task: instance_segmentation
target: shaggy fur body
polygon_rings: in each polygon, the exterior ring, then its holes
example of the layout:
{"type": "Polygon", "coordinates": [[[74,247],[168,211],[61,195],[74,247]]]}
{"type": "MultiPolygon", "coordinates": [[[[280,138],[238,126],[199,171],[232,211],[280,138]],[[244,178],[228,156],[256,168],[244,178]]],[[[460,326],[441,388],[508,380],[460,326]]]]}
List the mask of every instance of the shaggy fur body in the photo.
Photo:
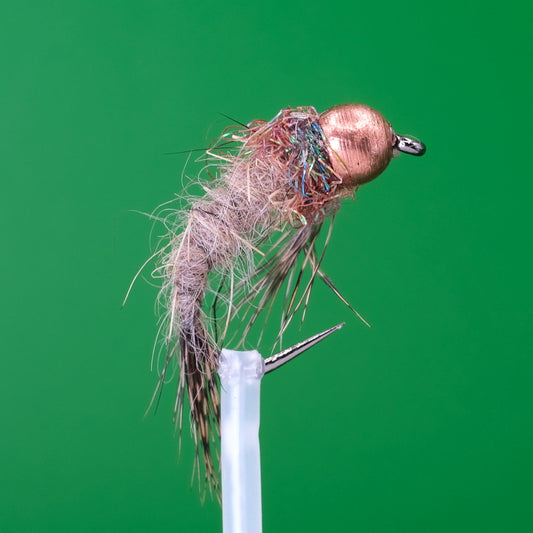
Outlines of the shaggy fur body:
{"type": "MultiPolygon", "coordinates": [[[[246,265],[239,287],[229,295],[228,313],[233,316],[247,303],[254,302],[254,311],[244,331],[243,337],[259,313],[277,293],[282,283],[295,266],[301,251],[307,249],[306,262],[318,271],[314,245],[323,220],[338,209],[340,198],[354,193],[341,188],[341,181],[332,170],[326,150],[326,141],[318,124],[318,113],[312,108],[283,109],[271,122],[254,121],[247,128],[221,137],[241,144],[235,156],[215,151],[216,147],[208,152],[216,163],[218,176],[210,187],[205,187],[205,195],[191,203],[183,232],[172,238],[170,253],[164,258],[166,280],[164,289],[168,305],[169,326],[167,360],[161,376],[162,385],[170,359],[177,357],[180,371],[175,409],[176,423],[181,427],[181,415],[185,390],[188,396],[193,434],[199,452],[203,455],[204,472],[207,483],[216,489],[218,485],[218,469],[213,458],[212,445],[218,433],[219,403],[217,361],[224,335],[215,343],[213,331],[209,331],[202,306],[211,271],[216,270],[224,275],[231,275],[237,261],[246,265]],[[256,253],[273,231],[285,227],[282,239],[265,253],[256,253]],[[263,259],[256,261],[257,255],[263,255],[263,259]]],[[[285,322],[289,321],[298,306],[293,299],[286,307],[285,322]]]]}

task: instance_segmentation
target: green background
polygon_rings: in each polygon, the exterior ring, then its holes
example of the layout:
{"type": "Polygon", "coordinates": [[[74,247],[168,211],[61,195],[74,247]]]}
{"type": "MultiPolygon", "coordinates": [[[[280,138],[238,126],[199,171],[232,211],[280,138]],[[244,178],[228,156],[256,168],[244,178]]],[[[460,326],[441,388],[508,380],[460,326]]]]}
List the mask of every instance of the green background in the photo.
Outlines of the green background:
{"type": "MultiPolygon", "coordinates": [[[[151,211],[180,191],[186,156],[166,156],[165,152],[206,146],[228,123],[220,111],[244,122],[271,118],[283,106],[313,105],[320,111],[338,103],[363,102],[380,110],[399,132],[419,136],[429,147],[425,158],[399,157],[380,178],[343,204],[324,266],[343,293],[373,325],[367,329],[323,286],[317,286],[304,328],[289,333],[295,342],[345,319],[345,328],[301,359],[263,381],[261,429],[264,531],[463,532],[533,532],[532,484],[531,215],[531,77],[530,10],[525,2],[280,2],[69,2],[61,0],[2,6],[0,106],[2,349],[0,364],[0,531],[5,532],[123,532],[221,531],[221,511],[216,501],[201,502],[191,478],[193,449],[186,431],[180,458],[171,419],[172,394],[168,391],[156,416],[142,417],[157,378],[148,366],[157,324],[153,304],[158,290],[141,279],[123,310],[120,305],[132,276],[150,254],[150,220],[131,211],[151,211]]],[[[198,169],[189,163],[184,180],[198,169]]]]}

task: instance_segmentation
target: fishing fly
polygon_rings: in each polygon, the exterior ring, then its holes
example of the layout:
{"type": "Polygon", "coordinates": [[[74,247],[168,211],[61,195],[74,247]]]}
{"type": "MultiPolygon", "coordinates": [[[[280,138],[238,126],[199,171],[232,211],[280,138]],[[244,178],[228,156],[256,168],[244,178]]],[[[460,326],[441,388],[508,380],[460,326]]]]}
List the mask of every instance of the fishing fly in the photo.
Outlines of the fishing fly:
{"type": "Polygon", "coordinates": [[[203,183],[204,195],[191,200],[188,208],[171,229],[167,244],[160,249],[160,271],[163,278],[162,297],[166,307],[163,333],[165,356],[154,398],[159,394],[171,368],[177,363],[178,379],[174,415],[176,425],[181,429],[184,400],[188,399],[192,435],[196,443],[198,472],[211,488],[218,489],[215,443],[219,433],[220,401],[217,368],[220,351],[228,339],[229,323],[240,323],[239,338],[242,343],[261,313],[269,310],[278,295],[283,300],[280,337],[298,312],[305,313],[314,280],[320,278],[347,304],[321,267],[332,225],[328,229],[325,240],[320,246],[318,238],[326,220],[332,220],[343,198],[352,197],[359,186],[377,177],[399,151],[420,156],[426,151],[422,143],[396,134],[380,113],[363,104],[346,104],[331,108],[320,114],[312,107],[283,108],[271,121],[258,120],[228,128],[206,152],[207,163],[214,178],[203,183]],[[213,295],[211,306],[207,310],[206,296],[209,292],[213,295]],[[303,282],[304,269],[310,273],[303,282]]]}

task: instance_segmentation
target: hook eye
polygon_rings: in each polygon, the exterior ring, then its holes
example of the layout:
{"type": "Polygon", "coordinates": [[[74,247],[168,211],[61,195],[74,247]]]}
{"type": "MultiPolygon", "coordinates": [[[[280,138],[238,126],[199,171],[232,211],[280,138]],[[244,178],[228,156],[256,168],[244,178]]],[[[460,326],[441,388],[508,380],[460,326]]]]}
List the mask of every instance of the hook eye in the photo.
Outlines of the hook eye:
{"type": "Polygon", "coordinates": [[[402,152],[417,156],[422,156],[426,151],[426,146],[422,142],[402,136],[396,134],[396,141],[394,147],[395,148],[402,152]]]}

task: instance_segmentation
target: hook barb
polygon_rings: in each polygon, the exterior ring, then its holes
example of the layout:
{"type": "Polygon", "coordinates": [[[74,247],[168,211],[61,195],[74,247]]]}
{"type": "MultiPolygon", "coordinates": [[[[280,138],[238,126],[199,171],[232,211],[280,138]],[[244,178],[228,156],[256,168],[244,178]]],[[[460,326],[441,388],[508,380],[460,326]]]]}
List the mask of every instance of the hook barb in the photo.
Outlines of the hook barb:
{"type": "Polygon", "coordinates": [[[318,343],[336,331],[342,328],[345,323],[343,322],[305,340],[268,358],[265,359],[265,374],[278,368],[318,343]]]}

